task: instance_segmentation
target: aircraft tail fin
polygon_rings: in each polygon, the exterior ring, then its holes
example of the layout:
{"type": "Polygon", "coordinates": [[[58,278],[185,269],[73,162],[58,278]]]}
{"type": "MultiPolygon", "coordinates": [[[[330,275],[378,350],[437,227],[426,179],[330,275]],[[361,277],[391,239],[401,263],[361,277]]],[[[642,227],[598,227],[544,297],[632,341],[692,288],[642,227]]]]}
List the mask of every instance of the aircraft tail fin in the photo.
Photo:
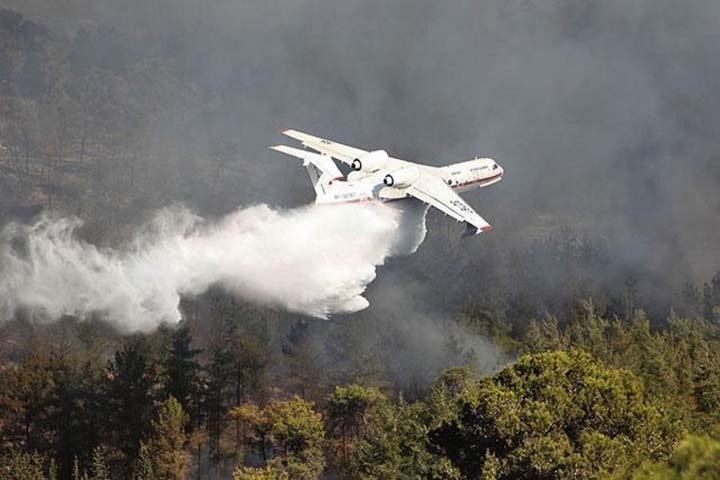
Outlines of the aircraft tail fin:
{"type": "Polygon", "coordinates": [[[330,183],[344,177],[333,160],[329,156],[303,150],[283,145],[277,145],[269,148],[303,160],[303,164],[306,168],[318,198],[327,195],[330,183]]]}

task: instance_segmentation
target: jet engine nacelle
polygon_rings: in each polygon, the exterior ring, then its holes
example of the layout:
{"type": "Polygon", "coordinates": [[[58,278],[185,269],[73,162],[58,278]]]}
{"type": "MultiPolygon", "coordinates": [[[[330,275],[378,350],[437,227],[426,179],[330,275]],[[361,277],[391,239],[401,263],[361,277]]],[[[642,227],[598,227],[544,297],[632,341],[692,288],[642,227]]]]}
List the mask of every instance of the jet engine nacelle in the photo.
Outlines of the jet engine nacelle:
{"type": "Polygon", "coordinates": [[[383,168],[388,161],[389,157],[387,152],[383,150],[377,150],[368,153],[354,160],[351,165],[352,169],[356,171],[374,172],[383,168]]]}
{"type": "Polygon", "coordinates": [[[418,177],[419,173],[418,169],[415,167],[406,167],[397,170],[386,175],[383,181],[386,186],[391,187],[403,188],[411,185],[414,180],[418,177]]]}

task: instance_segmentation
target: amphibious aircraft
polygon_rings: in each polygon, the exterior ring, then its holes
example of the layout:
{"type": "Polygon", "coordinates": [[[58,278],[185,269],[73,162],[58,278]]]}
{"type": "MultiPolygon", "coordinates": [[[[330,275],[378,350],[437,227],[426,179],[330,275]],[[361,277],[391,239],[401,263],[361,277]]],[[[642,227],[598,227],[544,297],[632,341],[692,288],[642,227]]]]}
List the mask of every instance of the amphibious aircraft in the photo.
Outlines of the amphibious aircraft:
{"type": "Polygon", "coordinates": [[[505,170],[490,158],[478,158],[441,167],[423,165],[392,157],[384,150],[367,151],[290,129],[280,132],[298,141],[315,152],[278,144],[269,148],[302,159],[315,189],[317,203],[340,203],[370,201],[374,200],[387,201],[414,198],[466,224],[463,237],[491,231],[493,227],[456,193],[497,183],[502,179],[505,170]],[[344,176],[333,159],[350,167],[351,171],[344,176]]]}

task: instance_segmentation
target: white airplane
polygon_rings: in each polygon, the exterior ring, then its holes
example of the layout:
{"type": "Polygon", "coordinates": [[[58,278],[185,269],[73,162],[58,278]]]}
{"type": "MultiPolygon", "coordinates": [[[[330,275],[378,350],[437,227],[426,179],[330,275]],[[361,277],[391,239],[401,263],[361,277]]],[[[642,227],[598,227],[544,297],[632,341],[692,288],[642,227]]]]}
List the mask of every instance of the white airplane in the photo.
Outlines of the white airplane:
{"type": "Polygon", "coordinates": [[[316,193],[316,202],[326,204],[370,201],[374,200],[387,201],[414,198],[441,211],[466,225],[463,237],[491,231],[493,227],[478,214],[457,193],[498,183],[502,178],[505,170],[490,158],[479,158],[442,167],[427,166],[391,157],[385,150],[367,151],[293,130],[288,129],[281,132],[319,153],[299,149],[284,145],[277,145],[270,148],[301,159],[308,171],[316,193]],[[351,167],[352,171],[345,177],[332,159],[337,160],[351,167]]]}

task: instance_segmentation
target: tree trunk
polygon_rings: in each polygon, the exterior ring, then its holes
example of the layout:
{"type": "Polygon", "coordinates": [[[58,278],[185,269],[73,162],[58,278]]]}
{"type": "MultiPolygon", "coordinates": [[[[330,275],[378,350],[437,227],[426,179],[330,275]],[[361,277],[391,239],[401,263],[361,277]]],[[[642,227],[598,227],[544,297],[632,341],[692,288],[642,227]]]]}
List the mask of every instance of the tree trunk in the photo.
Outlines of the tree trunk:
{"type": "MultiPolygon", "coordinates": [[[[241,402],[241,374],[242,370],[240,366],[238,367],[236,378],[235,407],[239,406],[241,402]]],[[[240,420],[237,416],[235,420],[236,438],[236,453],[239,449],[240,441],[240,420]]]]}
{"type": "Polygon", "coordinates": [[[200,442],[198,442],[197,455],[197,480],[201,480],[201,471],[202,451],[202,446],[200,442]]]}

